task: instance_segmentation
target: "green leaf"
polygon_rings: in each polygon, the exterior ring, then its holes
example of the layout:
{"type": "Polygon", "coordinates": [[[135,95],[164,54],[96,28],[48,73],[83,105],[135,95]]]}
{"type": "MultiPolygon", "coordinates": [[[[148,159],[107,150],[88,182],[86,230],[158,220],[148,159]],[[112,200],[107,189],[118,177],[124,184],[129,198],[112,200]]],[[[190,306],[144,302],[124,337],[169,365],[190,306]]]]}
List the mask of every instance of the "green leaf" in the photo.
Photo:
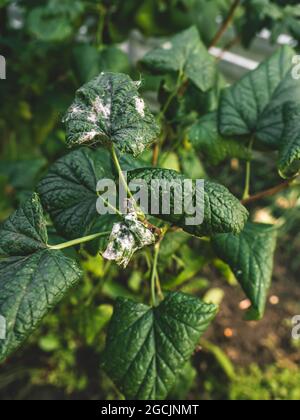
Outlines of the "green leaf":
{"type": "Polygon", "coordinates": [[[79,325],[79,331],[80,335],[84,338],[89,346],[95,345],[96,339],[99,339],[99,335],[103,328],[107,325],[111,318],[113,313],[113,308],[111,305],[103,304],[97,307],[93,307],[96,305],[91,305],[87,307],[78,308],[78,312],[77,317],[79,325]]]}
{"type": "Polygon", "coordinates": [[[230,234],[224,235],[218,235],[213,238],[213,244],[218,256],[230,266],[237,278],[247,296],[252,303],[252,307],[249,312],[249,319],[259,319],[263,317],[265,308],[268,291],[270,287],[273,268],[273,262],[277,239],[277,229],[269,225],[248,223],[242,233],[238,236],[230,234]]]}
{"type": "Polygon", "coordinates": [[[46,249],[47,239],[47,233],[46,224],[43,215],[43,211],[38,197],[35,195],[29,200],[28,200],[17,210],[1,225],[0,246],[0,256],[26,256],[40,250],[46,249]]]}
{"type": "Polygon", "coordinates": [[[71,36],[74,30],[74,23],[84,10],[84,6],[82,2],[77,0],[71,2],[67,0],[51,0],[44,5],[35,8],[28,14],[27,24],[29,31],[41,41],[52,42],[57,42],[62,41],[71,36]]]}
{"type": "Polygon", "coordinates": [[[189,396],[192,389],[196,383],[196,379],[198,374],[196,368],[189,361],[185,366],[180,373],[178,377],[175,385],[173,388],[169,397],[170,400],[181,400],[179,401],[187,400],[189,396]]]}
{"type": "Polygon", "coordinates": [[[113,144],[121,151],[136,156],[141,153],[156,140],[160,130],[153,116],[138,92],[139,82],[133,82],[128,75],[113,73],[101,73],[100,75],[82,87],[77,91],[75,100],[69,109],[64,121],[66,123],[67,139],[69,146],[90,144],[107,146],[113,144]]]}
{"type": "Polygon", "coordinates": [[[38,196],[34,194],[30,199],[23,203],[21,207],[0,227],[0,315],[6,320],[6,338],[0,341],[0,363],[22,344],[37,327],[43,318],[63,297],[69,289],[76,284],[82,274],[74,260],[67,258],[59,251],[54,251],[47,248],[47,235],[46,226],[38,196]]]}
{"type": "Polygon", "coordinates": [[[121,299],[117,301],[113,317],[109,329],[104,357],[104,369],[128,399],[143,400],[164,400],[173,387],[180,372],[192,354],[200,338],[216,315],[217,307],[205,304],[197,298],[184,294],[175,292],[169,294],[166,298],[158,307],[154,308],[125,299],[121,299]]]}
{"type": "Polygon", "coordinates": [[[105,149],[101,149],[94,151],[87,148],[81,148],[58,160],[50,169],[46,177],[42,180],[38,186],[38,190],[44,207],[49,213],[54,224],[58,232],[68,239],[75,239],[93,233],[99,233],[111,230],[112,226],[118,219],[112,215],[100,216],[97,212],[96,206],[97,196],[96,190],[98,181],[105,179],[114,179],[112,163],[109,152],[105,149]]]}
{"type": "MultiPolygon", "coordinates": [[[[110,230],[115,222],[119,220],[115,215],[99,216],[96,207],[97,196],[96,189],[97,182],[105,178],[114,179],[111,159],[108,151],[104,149],[99,149],[95,151],[85,148],[81,148],[60,159],[53,165],[48,174],[39,184],[38,189],[44,207],[49,213],[57,230],[68,239],[73,239],[93,233],[98,233],[110,230]]],[[[197,226],[185,226],[186,214],[180,215],[174,214],[174,191],[171,191],[171,215],[159,215],[160,218],[181,227],[187,232],[199,236],[233,232],[239,233],[243,228],[248,216],[248,212],[232,194],[225,187],[205,180],[205,211],[204,224],[197,226]]],[[[154,169],[147,169],[136,169],[128,172],[128,182],[140,179],[145,181],[149,187],[152,180],[183,181],[186,177],[172,170],[154,169]]]]}
{"type": "Polygon", "coordinates": [[[92,45],[88,44],[84,44],[75,46],[73,53],[76,73],[81,83],[85,83],[97,76],[103,71],[108,72],[129,73],[130,67],[128,56],[118,48],[114,46],[108,46],[99,51],[99,49],[92,45]]]}
{"type": "Polygon", "coordinates": [[[76,76],[81,84],[85,83],[96,77],[101,71],[100,68],[100,53],[98,49],[94,46],[89,44],[76,45],[73,51],[74,68],[76,76]]]}
{"type": "Polygon", "coordinates": [[[282,139],[282,144],[279,152],[279,156],[278,167],[280,175],[284,178],[291,178],[299,173],[300,169],[300,113],[299,106],[292,104],[288,104],[285,109],[285,119],[286,123],[282,139]]]}
{"type": "Polygon", "coordinates": [[[7,161],[3,160],[0,163],[0,174],[8,177],[10,185],[17,190],[31,190],[33,189],[40,174],[47,163],[46,159],[42,158],[38,158],[34,159],[23,160],[13,161],[7,161]]]}
{"type": "MultiPolygon", "coordinates": [[[[120,216],[109,214],[100,216],[97,211],[96,204],[98,199],[97,190],[97,182],[106,179],[115,179],[115,175],[113,165],[109,151],[103,148],[99,148],[96,150],[85,148],[80,148],[59,159],[50,169],[47,175],[39,184],[37,189],[45,209],[49,213],[57,231],[67,239],[76,239],[83,236],[104,232],[111,231],[115,223],[120,222],[120,216]]],[[[100,238],[85,245],[91,254],[96,254],[100,251],[104,251],[107,246],[107,238],[100,238]]],[[[128,170],[131,168],[137,168],[144,165],[130,155],[123,155],[120,159],[123,170],[128,170]]]]}
{"type": "Polygon", "coordinates": [[[228,138],[226,138],[219,134],[217,120],[217,115],[215,112],[207,115],[201,118],[191,127],[188,134],[188,138],[194,146],[196,150],[200,151],[209,162],[213,165],[217,165],[227,159],[234,158],[249,160],[251,159],[251,153],[246,146],[238,142],[228,138]]]}
{"type": "Polygon", "coordinates": [[[7,5],[13,1],[14,0],[0,0],[0,7],[3,7],[7,5]]]}
{"type": "Polygon", "coordinates": [[[222,135],[229,136],[254,136],[259,143],[270,148],[275,149],[279,148],[284,126],[283,115],[283,107],[288,102],[300,103],[300,83],[292,77],[292,59],[295,53],[290,47],[285,46],[281,48],[265,61],[255,70],[249,73],[234,85],[223,92],[221,99],[219,110],[219,128],[222,135]]]}
{"type": "Polygon", "coordinates": [[[130,73],[130,63],[129,56],[119,48],[115,46],[107,46],[101,50],[100,55],[100,71],[106,72],[125,73],[130,73]]]}
{"type": "Polygon", "coordinates": [[[181,170],[184,175],[193,179],[203,179],[208,177],[205,171],[204,166],[202,162],[198,156],[196,151],[195,151],[194,147],[190,147],[188,144],[187,147],[181,147],[178,151],[180,162],[181,170]]]}
{"type": "Polygon", "coordinates": [[[162,287],[166,290],[171,290],[181,288],[185,286],[188,282],[196,277],[198,273],[200,273],[208,262],[205,257],[201,256],[186,245],[182,245],[180,249],[180,257],[183,263],[182,269],[177,269],[175,275],[169,276],[164,277],[162,281],[162,287]]]}
{"type": "MultiPolygon", "coordinates": [[[[188,216],[184,211],[183,214],[175,214],[175,194],[174,189],[171,189],[171,196],[170,215],[162,214],[161,208],[159,215],[152,214],[170,223],[183,228],[188,233],[198,236],[208,236],[220,233],[240,233],[243,229],[249,215],[247,210],[241,204],[237,198],[232,195],[226,187],[209,181],[204,181],[204,220],[202,224],[194,226],[185,224],[188,216]]],[[[137,169],[128,173],[128,181],[134,181],[138,180],[145,181],[150,189],[152,181],[159,180],[167,181],[171,183],[175,181],[180,181],[181,183],[185,180],[184,176],[175,171],[170,170],[146,168],[147,169],[137,169]]],[[[161,188],[159,192],[159,197],[157,197],[158,192],[152,189],[153,196],[162,203],[163,201],[163,193],[161,188]]],[[[194,200],[196,193],[196,188],[194,184],[193,195],[189,200],[194,200]]],[[[151,201],[152,195],[149,193],[149,210],[151,214],[151,201]]]]}
{"type": "Polygon", "coordinates": [[[192,27],[162,43],[161,47],[150,52],[142,59],[142,64],[151,71],[161,74],[166,74],[174,72],[183,72],[184,76],[191,81],[201,90],[205,92],[212,88],[214,84],[216,75],[216,69],[214,61],[203,44],[200,38],[199,33],[196,27],[192,27]]]}

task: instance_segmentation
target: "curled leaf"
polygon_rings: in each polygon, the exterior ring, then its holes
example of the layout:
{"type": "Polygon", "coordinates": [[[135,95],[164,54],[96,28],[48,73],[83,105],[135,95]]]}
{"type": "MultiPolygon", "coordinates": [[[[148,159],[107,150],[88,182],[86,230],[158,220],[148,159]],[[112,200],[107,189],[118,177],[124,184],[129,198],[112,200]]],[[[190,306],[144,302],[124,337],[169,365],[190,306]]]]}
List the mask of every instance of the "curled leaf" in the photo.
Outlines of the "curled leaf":
{"type": "Polygon", "coordinates": [[[155,243],[155,235],[139,221],[136,214],[133,212],[126,216],[123,222],[115,223],[112,230],[107,249],[103,254],[103,257],[109,260],[115,261],[119,265],[126,268],[134,254],[138,250],[155,243]]]}

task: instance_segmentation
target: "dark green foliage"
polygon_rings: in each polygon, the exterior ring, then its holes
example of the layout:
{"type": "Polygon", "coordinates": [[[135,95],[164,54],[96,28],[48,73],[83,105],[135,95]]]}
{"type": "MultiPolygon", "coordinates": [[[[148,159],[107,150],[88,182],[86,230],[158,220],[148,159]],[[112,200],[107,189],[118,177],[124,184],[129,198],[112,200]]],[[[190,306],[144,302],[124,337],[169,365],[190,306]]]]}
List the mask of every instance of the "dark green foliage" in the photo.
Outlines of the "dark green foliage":
{"type": "MultiPolygon", "coordinates": [[[[243,229],[248,217],[248,212],[232,194],[224,186],[207,181],[204,182],[204,197],[199,204],[204,210],[204,218],[203,223],[195,226],[190,226],[186,224],[186,217],[192,216],[185,213],[177,215],[174,210],[176,196],[173,188],[171,191],[171,197],[170,206],[171,210],[170,215],[165,215],[161,212],[158,216],[170,223],[181,227],[187,232],[197,236],[209,236],[218,233],[225,233],[232,232],[236,234],[241,232],[243,229]]],[[[175,171],[149,168],[150,169],[139,169],[128,173],[129,181],[140,180],[145,180],[149,188],[153,180],[164,180],[171,183],[176,181],[183,182],[185,177],[175,171]]],[[[163,189],[152,190],[153,196],[159,195],[158,199],[159,203],[163,201],[163,194],[166,193],[163,189]]],[[[192,197],[189,199],[194,201],[196,196],[197,186],[194,184],[192,197]]],[[[149,193],[149,209],[151,212],[151,197],[149,193]]]]}
{"type": "Polygon", "coordinates": [[[290,47],[282,47],[269,59],[264,62],[255,70],[249,73],[240,81],[231,87],[225,90],[222,96],[219,109],[219,127],[220,131],[223,135],[234,136],[253,136],[256,141],[271,149],[278,149],[280,146],[282,134],[284,126],[283,115],[283,109],[287,102],[299,103],[300,97],[300,86],[298,81],[293,78],[292,71],[292,58],[295,53],[290,47]]]}
{"type": "MultiPolygon", "coordinates": [[[[190,361],[201,337],[215,317],[218,307],[204,302],[211,300],[221,303],[220,290],[208,290],[210,267],[216,268],[232,283],[234,274],[252,305],[247,318],[257,320],[263,317],[272,278],[274,257],[279,227],[248,221],[266,216],[279,225],[297,211],[297,182],[300,166],[299,118],[300,90],[297,78],[297,48],[280,47],[258,67],[230,86],[209,48],[219,29],[217,19],[226,19],[233,2],[229,0],[105,0],[94,2],[86,0],[33,0],[14,2],[0,0],[1,53],[8,59],[7,80],[0,80],[0,92],[3,103],[0,115],[1,148],[0,179],[0,337],[0,358],[1,364],[32,335],[44,318],[82,277],[80,288],[74,289],[65,303],[43,321],[40,337],[33,335],[32,341],[47,361],[47,371],[34,380],[64,388],[67,381],[69,393],[85,389],[85,376],[77,366],[78,360],[84,359],[93,373],[101,365],[101,391],[107,399],[116,398],[116,392],[104,374],[104,370],[128,399],[164,399],[174,395],[183,396],[192,388],[195,370],[190,361]],[[111,214],[99,215],[95,203],[104,200],[97,188],[98,181],[105,179],[117,182],[116,199],[123,182],[121,170],[127,171],[128,181],[144,180],[148,187],[149,214],[145,214],[129,194],[130,214],[120,214],[122,202],[110,208],[111,214]],[[170,214],[152,212],[150,192],[161,204],[168,193],[154,188],[152,180],[181,182],[190,179],[193,186],[188,202],[195,206],[197,192],[201,197],[196,206],[201,219],[193,226],[187,220],[196,214],[176,213],[177,196],[171,188],[170,214]],[[271,194],[292,186],[284,200],[273,200],[271,194]],[[287,180],[281,185],[258,195],[249,196],[278,183],[278,173],[287,180]],[[269,211],[256,212],[260,204],[269,211]],[[112,317],[105,343],[106,327],[112,317]],[[66,154],[67,146],[76,149],[66,154]],[[244,165],[248,169],[244,183],[244,165]]],[[[238,40],[248,46],[262,28],[270,28],[273,42],[284,31],[299,40],[299,5],[295,2],[264,0],[242,1],[230,18],[230,31],[215,46],[226,49],[238,40]]],[[[220,361],[225,356],[213,345],[205,345],[220,361]]],[[[229,377],[234,378],[233,367],[224,360],[223,367],[229,377]]],[[[93,387],[99,392],[98,375],[93,387]]]]}
{"type": "Polygon", "coordinates": [[[177,375],[182,369],[192,353],[201,336],[206,330],[216,314],[216,307],[202,302],[196,298],[180,293],[170,293],[158,307],[153,308],[127,300],[121,299],[117,301],[114,314],[109,329],[104,360],[104,366],[106,370],[128,399],[148,400],[165,399],[176,382],[177,375]]]}
{"type": "Polygon", "coordinates": [[[80,269],[74,261],[66,257],[59,251],[54,251],[47,249],[47,238],[46,226],[38,196],[34,195],[19,208],[3,225],[0,230],[0,278],[0,315],[6,319],[6,339],[0,341],[0,360],[2,361],[21,345],[37,327],[45,315],[62,299],[69,289],[77,283],[81,275],[80,269]]]}

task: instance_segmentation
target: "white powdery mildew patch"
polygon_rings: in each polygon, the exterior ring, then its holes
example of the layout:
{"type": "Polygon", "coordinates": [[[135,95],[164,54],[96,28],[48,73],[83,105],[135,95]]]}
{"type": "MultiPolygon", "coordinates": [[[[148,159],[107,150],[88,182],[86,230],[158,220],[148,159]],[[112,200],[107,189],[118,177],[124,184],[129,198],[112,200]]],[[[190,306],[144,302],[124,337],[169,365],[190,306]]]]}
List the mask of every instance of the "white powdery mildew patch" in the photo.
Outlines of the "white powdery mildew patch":
{"type": "Polygon", "coordinates": [[[153,244],[155,241],[155,237],[150,230],[145,227],[138,219],[136,213],[131,213],[125,217],[124,222],[116,223],[113,227],[107,248],[103,254],[103,258],[114,261],[119,265],[126,268],[135,252],[144,247],[153,244]]]}
{"type": "Polygon", "coordinates": [[[96,113],[96,117],[98,115],[102,116],[105,120],[109,120],[111,115],[111,102],[109,101],[108,100],[107,104],[104,104],[100,97],[97,97],[93,103],[93,107],[96,113]]]}
{"type": "Polygon", "coordinates": [[[134,143],[132,143],[132,146],[134,150],[135,155],[138,155],[142,153],[145,149],[145,144],[143,143],[143,139],[144,140],[142,136],[137,136],[134,143]]]}
{"type": "Polygon", "coordinates": [[[173,44],[171,42],[167,42],[163,44],[162,47],[164,50],[171,50],[173,48],[173,44]]]}
{"type": "Polygon", "coordinates": [[[135,97],[135,107],[137,112],[144,118],[145,116],[145,104],[144,100],[138,97],[135,97]]]}
{"type": "Polygon", "coordinates": [[[96,130],[92,130],[88,132],[87,132],[82,136],[80,137],[79,142],[80,144],[89,142],[93,141],[95,137],[99,134],[96,130]]]}
{"type": "Polygon", "coordinates": [[[77,105],[73,105],[70,109],[70,113],[72,114],[76,114],[74,115],[80,114],[84,112],[84,110],[77,105]]]}
{"type": "Polygon", "coordinates": [[[98,123],[97,122],[97,116],[96,114],[92,112],[92,113],[89,114],[87,118],[88,121],[94,124],[98,123]]]}
{"type": "Polygon", "coordinates": [[[64,117],[63,122],[67,122],[77,117],[82,114],[86,111],[79,106],[80,105],[74,104],[69,108],[67,115],[64,117]]]}

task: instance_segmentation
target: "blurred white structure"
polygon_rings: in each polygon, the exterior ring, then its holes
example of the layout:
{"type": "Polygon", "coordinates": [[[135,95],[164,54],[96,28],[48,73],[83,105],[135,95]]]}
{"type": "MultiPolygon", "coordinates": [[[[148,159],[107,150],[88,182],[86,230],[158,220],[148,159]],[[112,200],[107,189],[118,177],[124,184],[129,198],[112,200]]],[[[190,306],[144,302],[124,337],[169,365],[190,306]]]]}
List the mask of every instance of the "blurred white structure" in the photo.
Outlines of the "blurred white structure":
{"type": "Polygon", "coordinates": [[[0,79],[4,80],[5,78],[6,80],[6,61],[5,57],[4,57],[0,55],[0,79]]]}
{"type": "Polygon", "coordinates": [[[6,338],[6,319],[2,316],[0,314],[0,340],[5,340],[6,338]]]}

